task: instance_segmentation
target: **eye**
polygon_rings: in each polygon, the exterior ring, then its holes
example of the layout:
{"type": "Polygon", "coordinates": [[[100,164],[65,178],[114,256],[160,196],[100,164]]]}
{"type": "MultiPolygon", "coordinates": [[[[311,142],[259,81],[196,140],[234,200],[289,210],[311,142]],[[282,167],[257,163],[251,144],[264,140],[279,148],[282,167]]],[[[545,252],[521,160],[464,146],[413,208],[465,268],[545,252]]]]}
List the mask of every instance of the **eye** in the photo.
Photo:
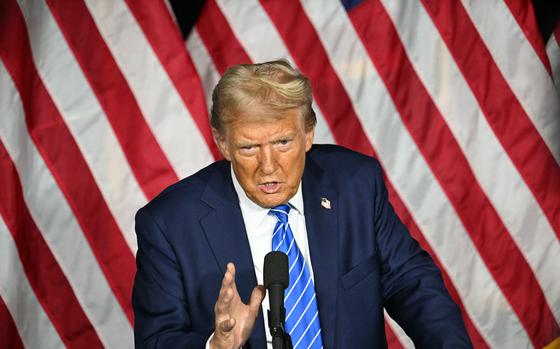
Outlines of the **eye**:
{"type": "Polygon", "coordinates": [[[251,156],[255,154],[256,152],[257,146],[253,145],[242,145],[244,146],[240,146],[239,149],[240,154],[244,155],[245,156],[251,156]]]}
{"type": "Polygon", "coordinates": [[[291,148],[292,140],[290,139],[281,139],[275,142],[275,148],[282,152],[287,151],[291,148]]]}
{"type": "Polygon", "coordinates": [[[286,145],[290,145],[288,144],[292,143],[293,139],[291,138],[283,138],[285,139],[280,139],[277,141],[275,143],[282,146],[286,145]]]}

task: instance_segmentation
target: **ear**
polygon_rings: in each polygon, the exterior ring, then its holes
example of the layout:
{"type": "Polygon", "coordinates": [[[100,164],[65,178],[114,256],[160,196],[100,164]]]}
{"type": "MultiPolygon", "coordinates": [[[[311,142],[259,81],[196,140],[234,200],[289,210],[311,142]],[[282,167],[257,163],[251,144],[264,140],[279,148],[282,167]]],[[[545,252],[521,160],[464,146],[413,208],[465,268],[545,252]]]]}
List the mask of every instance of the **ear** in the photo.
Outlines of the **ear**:
{"type": "Polygon", "coordinates": [[[226,160],[231,161],[231,157],[229,152],[229,148],[226,141],[226,136],[220,133],[217,129],[213,128],[212,127],[212,132],[214,140],[220,151],[222,155],[226,160]]]}
{"type": "Polygon", "coordinates": [[[315,127],[314,126],[311,130],[307,131],[305,136],[306,140],[306,153],[311,148],[313,144],[315,127]]]}

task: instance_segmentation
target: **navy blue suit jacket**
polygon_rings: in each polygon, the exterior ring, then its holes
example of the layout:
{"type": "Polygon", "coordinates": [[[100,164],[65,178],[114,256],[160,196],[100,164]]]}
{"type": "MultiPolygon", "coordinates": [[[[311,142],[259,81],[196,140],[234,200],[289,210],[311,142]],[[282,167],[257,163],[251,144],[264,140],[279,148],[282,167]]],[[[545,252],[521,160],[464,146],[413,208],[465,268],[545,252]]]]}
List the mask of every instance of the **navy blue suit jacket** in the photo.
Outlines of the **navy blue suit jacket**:
{"type": "MultiPolygon", "coordinates": [[[[418,347],[432,348],[445,347],[471,347],[457,306],[448,295],[438,270],[431,259],[411,237],[389,204],[379,164],[373,159],[337,146],[315,146],[308,152],[302,183],[305,216],[323,339],[325,348],[381,348],[386,346],[383,307],[402,326],[418,347]],[[330,200],[330,210],[321,205],[321,197],[330,200]]],[[[236,284],[241,297],[246,303],[256,282],[252,258],[241,212],[231,178],[229,161],[219,161],[168,188],[137,213],[136,228],[138,238],[137,271],[134,285],[133,302],[135,317],[135,339],[137,347],[202,348],[214,329],[214,310],[226,264],[232,261],[236,266],[236,284]]],[[[254,330],[246,346],[253,348],[265,348],[265,329],[260,311],[254,330]]]]}

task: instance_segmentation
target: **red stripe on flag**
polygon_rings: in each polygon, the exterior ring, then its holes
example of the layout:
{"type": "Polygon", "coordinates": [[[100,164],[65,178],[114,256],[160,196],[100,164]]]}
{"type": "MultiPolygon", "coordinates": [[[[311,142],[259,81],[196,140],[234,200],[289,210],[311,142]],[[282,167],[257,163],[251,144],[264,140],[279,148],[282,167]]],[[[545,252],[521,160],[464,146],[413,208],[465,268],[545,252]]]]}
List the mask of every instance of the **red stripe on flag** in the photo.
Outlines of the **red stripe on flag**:
{"type": "Polygon", "coordinates": [[[5,20],[0,21],[0,32],[11,32],[11,35],[0,35],[0,54],[19,92],[24,107],[28,131],[65,197],[83,231],[102,270],[131,324],[133,320],[131,301],[132,284],[135,268],[133,255],[107,206],[79,149],[39,76],[32,58],[30,43],[23,16],[15,2],[11,1],[5,8],[5,20]]]}
{"type": "Polygon", "coordinates": [[[3,300],[0,295],[0,348],[20,349],[24,349],[22,341],[12,317],[8,310],[6,305],[3,300]]]}
{"type": "Polygon", "coordinates": [[[250,58],[240,44],[230,27],[226,19],[216,4],[215,0],[207,0],[203,8],[196,24],[196,28],[217,70],[222,74],[232,65],[248,63],[252,63],[250,58]]]}
{"type": "Polygon", "coordinates": [[[552,72],[551,66],[546,51],[545,44],[541,36],[532,2],[529,0],[504,0],[510,11],[520,27],[522,31],[533,48],[547,71],[551,76],[552,72]]]}
{"type": "Polygon", "coordinates": [[[495,134],[513,162],[547,217],[558,238],[560,238],[560,204],[560,168],[553,156],[510,88],[507,82],[496,65],[461,3],[456,2],[421,0],[448,47],[458,66],[465,78],[495,134]]]}
{"type": "Polygon", "coordinates": [[[405,50],[389,17],[380,2],[364,2],[351,10],[349,15],[371,59],[384,82],[406,127],[450,201],[490,271],[536,344],[540,344],[537,338],[546,338],[559,329],[546,324],[555,324],[554,317],[546,302],[544,294],[527,262],[515,243],[492,205],[482,190],[457,142],[424,87],[407,57],[405,50]],[[508,260],[511,268],[503,268],[503,260],[508,260]],[[369,25],[372,16],[376,18],[376,26],[369,25]]]}
{"type": "Polygon", "coordinates": [[[65,4],[59,1],[47,0],[52,13],[98,99],[115,133],[129,163],[133,173],[147,198],[151,199],[169,185],[177,181],[178,177],[160,146],[151,131],[144,118],[135,98],[99,32],[85,4],[81,1],[72,1],[65,4]]]}
{"type": "Polygon", "coordinates": [[[65,344],[70,347],[81,347],[102,348],[103,346],[92,325],[84,312],[69,283],[38,229],[26,205],[22,188],[16,169],[9,155],[2,142],[0,140],[0,186],[3,190],[0,200],[0,213],[14,239],[27,278],[37,298],[65,344]]]}
{"type": "Polygon", "coordinates": [[[387,344],[388,348],[393,349],[404,349],[404,347],[399,340],[393,331],[392,329],[388,324],[386,320],[385,323],[385,331],[387,342],[387,344]]]}
{"type": "Polygon", "coordinates": [[[261,1],[261,4],[273,22],[297,65],[306,76],[311,80],[315,101],[322,111],[337,143],[369,155],[373,154],[373,149],[356,114],[351,100],[331,65],[328,57],[314,28],[307,18],[301,4],[295,1],[284,2],[274,1],[276,2],[261,1]]]}
{"type": "Polygon", "coordinates": [[[143,31],[186,106],[215,159],[220,159],[221,155],[213,139],[210,124],[208,111],[202,83],[190,56],[187,51],[181,34],[164,1],[140,0],[126,0],[127,4],[143,31]]]}

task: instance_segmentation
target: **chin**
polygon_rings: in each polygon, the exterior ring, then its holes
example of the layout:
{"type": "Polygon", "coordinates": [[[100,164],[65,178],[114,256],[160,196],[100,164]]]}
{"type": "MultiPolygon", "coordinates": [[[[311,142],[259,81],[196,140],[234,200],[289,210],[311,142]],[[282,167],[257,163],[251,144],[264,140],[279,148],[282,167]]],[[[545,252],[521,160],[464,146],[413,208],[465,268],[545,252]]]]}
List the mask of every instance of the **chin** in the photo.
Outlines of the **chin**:
{"type": "Polygon", "coordinates": [[[276,201],[266,200],[262,200],[264,201],[260,201],[259,206],[266,208],[272,208],[281,204],[282,203],[277,203],[276,201]]]}
{"type": "Polygon", "coordinates": [[[256,200],[258,205],[262,207],[269,208],[271,208],[277,206],[286,202],[288,200],[284,200],[281,198],[266,197],[262,198],[257,197],[256,200]]]}

